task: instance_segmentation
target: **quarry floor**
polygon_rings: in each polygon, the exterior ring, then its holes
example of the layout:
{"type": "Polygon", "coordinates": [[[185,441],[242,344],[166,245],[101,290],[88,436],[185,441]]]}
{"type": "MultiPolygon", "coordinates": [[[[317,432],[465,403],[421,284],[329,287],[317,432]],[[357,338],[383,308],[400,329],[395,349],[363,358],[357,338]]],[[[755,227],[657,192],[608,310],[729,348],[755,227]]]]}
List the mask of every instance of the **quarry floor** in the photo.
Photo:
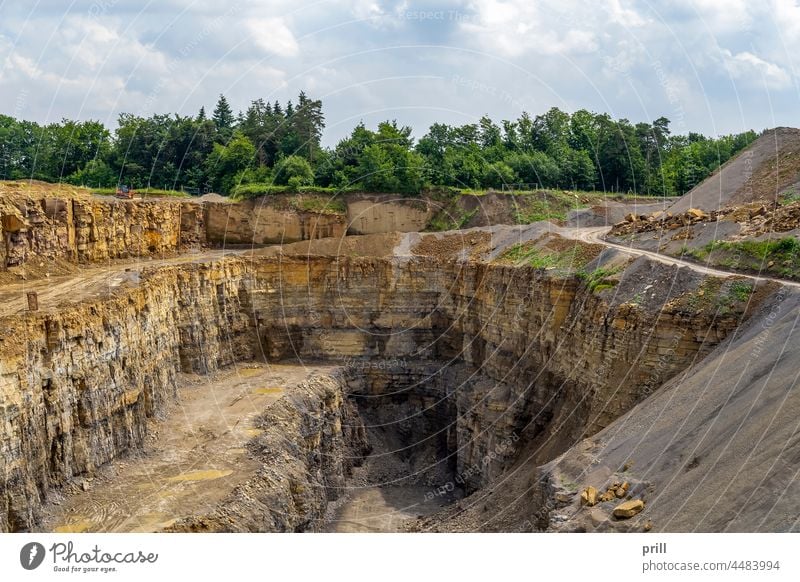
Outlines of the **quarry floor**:
{"type": "Polygon", "coordinates": [[[316,372],[327,372],[335,367],[253,363],[244,363],[232,366],[211,376],[182,375],[178,402],[163,419],[151,421],[149,440],[144,449],[130,454],[100,469],[93,479],[76,482],[60,499],[49,505],[49,515],[43,524],[42,531],[69,532],[153,532],[168,526],[178,518],[210,509],[235,487],[253,474],[260,465],[248,456],[245,445],[259,430],[253,427],[253,420],[284,393],[316,372]]]}
{"type": "MultiPolygon", "coordinates": [[[[209,377],[182,374],[178,401],[164,419],[152,421],[148,443],[145,447],[103,467],[91,478],[77,480],[50,503],[40,531],[62,533],[105,532],[154,532],[170,526],[178,519],[210,510],[235,488],[258,470],[260,464],[247,454],[246,443],[259,432],[253,421],[281,396],[314,374],[333,372],[338,366],[263,363],[249,362],[234,365],[209,377]]],[[[329,507],[323,532],[401,532],[414,520],[431,515],[447,505],[451,499],[429,496],[430,488],[422,486],[376,486],[365,483],[370,457],[363,466],[357,469],[348,491],[329,507]]]]}

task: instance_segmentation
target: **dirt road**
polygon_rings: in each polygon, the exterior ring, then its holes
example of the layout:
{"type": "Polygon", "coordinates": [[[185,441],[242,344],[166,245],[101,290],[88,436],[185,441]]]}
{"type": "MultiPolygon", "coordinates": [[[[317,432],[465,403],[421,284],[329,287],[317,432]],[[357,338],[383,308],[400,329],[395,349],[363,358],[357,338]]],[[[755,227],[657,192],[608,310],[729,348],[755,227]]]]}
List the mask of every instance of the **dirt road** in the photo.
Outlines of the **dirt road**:
{"type": "Polygon", "coordinates": [[[139,283],[140,275],[143,269],[168,265],[210,261],[234,255],[240,255],[249,251],[213,250],[198,252],[191,252],[167,259],[141,259],[129,262],[116,262],[110,265],[101,267],[91,267],[71,275],[45,278],[33,281],[0,286],[0,317],[19,313],[27,309],[27,292],[37,291],[40,310],[77,302],[87,299],[97,298],[107,295],[116,289],[126,285],[134,286],[139,283]]]}
{"type": "Polygon", "coordinates": [[[701,273],[719,277],[727,277],[734,276],[746,278],[757,282],[768,281],[776,282],[789,287],[800,288],[800,282],[796,282],[777,278],[756,276],[737,272],[721,270],[708,267],[689,261],[623,245],[607,241],[603,238],[612,228],[604,227],[578,228],[570,231],[575,239],[588,243],[602,245],[636,256],[645,256],[653,260],[666,264],[686,267],[701,273]]]}

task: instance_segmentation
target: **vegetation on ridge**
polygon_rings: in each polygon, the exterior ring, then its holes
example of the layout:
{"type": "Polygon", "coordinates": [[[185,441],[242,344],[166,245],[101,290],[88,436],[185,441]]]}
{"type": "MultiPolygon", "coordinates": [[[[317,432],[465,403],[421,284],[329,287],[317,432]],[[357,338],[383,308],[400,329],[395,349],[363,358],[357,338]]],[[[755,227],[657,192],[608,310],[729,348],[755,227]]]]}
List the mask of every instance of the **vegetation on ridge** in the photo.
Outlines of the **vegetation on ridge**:
{"type": "MultiPolygon", "coordinates": [[[[661,117],[650,123],[635,123],[582,109],[570,114],[555,108],[534,117],[525,112],[514,120],[502,120],[499,124],[485,116],[475,123],[453,126],[435,122],[425,135],[415,141],[410,127],[386,120],[373,130],[360,123],[333,148],[322,147],[321,138],[325,123],[321,102],[300,93],[296,101],[283,104],[257,99],[236,115],[225,97],[221,95],[210,118],[202,107],[196,116],[157,114],[147,118],[125,113],[120,115],[114,133],[97,121],[65,121],[44,125],[0,115],[0,179],[35,179],[112,189],[123,183],[138,189],[153,188],[199,193],[215,191],[242,198],[288,191],[342,192],[353,189],[414,195],[426,188],[524,190],[559,189],[663,195],[682,195],[756,138],[754,131],[711,139],[696,133],[671,135],[668,119],[661,117]]],[[[526,223],[546,214],[532,209],[531,215],[520,219],[526,223]]]]}

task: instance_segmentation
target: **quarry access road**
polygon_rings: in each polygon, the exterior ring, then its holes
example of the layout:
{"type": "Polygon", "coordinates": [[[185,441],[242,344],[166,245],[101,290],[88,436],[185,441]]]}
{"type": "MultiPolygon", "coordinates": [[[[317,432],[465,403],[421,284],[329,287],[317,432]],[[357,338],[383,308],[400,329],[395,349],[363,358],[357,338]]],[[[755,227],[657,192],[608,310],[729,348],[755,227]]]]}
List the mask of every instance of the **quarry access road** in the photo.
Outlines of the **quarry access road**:
{"type": "Polygon", "coordinates": [[[575,239],[591,244],[597,244],[636,256],[643,256],[665,264],[686,267],[703,274],[720,277],[729,277],[733,276],[750,279],[756,282],[772,281],[792,288],[800,288],[800,282],[793,281],[777,278],[752,275],[739,272],[720,270],[709,267],[693,262],[651,251],[644,250],[633,247],[607,241],[604,237],[610,232],[611,227],[605,226],[603,227],[595,227],[577,228],[569,231],[575,239]]]}
{"type": "Polygon", "coordinates": [[[33,281],[0,286],[0,317],[13,315],[27,310],[27,292],[36,292],[38,296],[39,309],[43,310],[88,299],[98,298],[108,294],[121,287],[138,285],[142,271],[149,268],[197,262],[206,262],[249,252],[248,250],[224,250],[220,249],[184,253],[171,258],[157,259],[140,258],[133,261],[115,261],[102,267],[92,266],[69,275],[44,278],[33,281]]]}

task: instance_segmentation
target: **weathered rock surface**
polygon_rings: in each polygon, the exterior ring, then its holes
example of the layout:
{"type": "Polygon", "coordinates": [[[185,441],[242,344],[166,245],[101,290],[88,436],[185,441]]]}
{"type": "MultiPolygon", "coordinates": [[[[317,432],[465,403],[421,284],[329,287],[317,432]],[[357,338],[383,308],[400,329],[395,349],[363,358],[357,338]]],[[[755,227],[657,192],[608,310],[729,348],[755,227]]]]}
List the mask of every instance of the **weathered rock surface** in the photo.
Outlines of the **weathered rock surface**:
{"type": "Polygon", "coordinates": [[[341,375],[315,377],[293,390],[270,407],[259,423],[264,433],[251,440],[249,447],[254,457],[262,462],[262,467],[254,477],[237,487],[213,513],[181,520],[167,529],[175,532],[200,531],[229,532],[272,532],[315,531],[321,528],[328,502],[337,498],[345,491],[345,480],[369,449],[364,428],[355,405],[346,396],[346,383],[341,375]]]}
{"type": "Polygon", "coordinates": [[[343,237],[347,229],[347,221],[344,214],[331,214],[303,212],[276,207],[264,199],[233,203],[207,203],[205,207],[206,237],[210,243],[225,245],[257,245],[273,243],[286,243],[330,237],[343,237]]]}
{"type": "Polygon", "coordinates": [[[116,259],[162,255],[206,245],[259,245],[344,236],[348,224],[344,213],[303,212],[281,207],[278,202],[248,201],[238,203],[204,202],[183,199],[123,200],[87,196],[53,197],[15,195],[0,197],[0,225],[3,234],[0,244],[0,268],[17,267],[35,260],[61,260],[81,264],[95,263],[116,259]]]}
{"type": "MultiPolygon", "coordinates": [[[[469,493],[499,477],[521,460],[543,462],[557,456],[586,435],[594,434],[713,348],[735,328],[741,314],[693,312],[667,294],[655,309],[632,301],[650,279],[669,280],[676,270],[641,262],[630,268],[632,282],[622,278],[612,295],[594,293],[576,277],[565,277],[532,268],[476,262],[438,262],[428,257],[354,257],[317,255],[304,258],[283,256],[172,266],[153,271],[134,287],[121,290],[108,300],[87,302],[67,309],[2,319],[7,330],[0,342],[0,530],[30,530],[51,490],[78,475],[85,475],[143,442],[147,417],[159,414],[174,395],[177,371],[204,373],[232,362],[253,357],[346,361],[345,385],[320,382],[270,415],[275,427],[253,451],[266,467],[211,515],[188,521],[179,527],[233,531],[314,529],[328,498],[349,472],[345,458],[357,458],[366,445],[353,404],[377,425],[389,426],[401,445],[414,445],[421,462],[414,470],[423,484],[450,478],[469,493]]],[[[682,294],[702,284],[698,274],[670,292],[682,294]]]]}
{"type": "Polygon", "coordinates": [[[90,473],[127,450],[141,446],[145,436],[145,418],[161,413],[167,400],[174,399],[177,371],[205,372],[238,360],[252,357],[254,343],[245,305],[241,303],[243,264],[232,260],[217,263],[160,269],[138,287],[118,294],[110,300],[79,304],[58,312],[29,314],[21,318],[2,318],[3,335],[0,339],[0,531],[28,530],[38,521],[40,509],[50,490],[75,476],[90,473]]]}

